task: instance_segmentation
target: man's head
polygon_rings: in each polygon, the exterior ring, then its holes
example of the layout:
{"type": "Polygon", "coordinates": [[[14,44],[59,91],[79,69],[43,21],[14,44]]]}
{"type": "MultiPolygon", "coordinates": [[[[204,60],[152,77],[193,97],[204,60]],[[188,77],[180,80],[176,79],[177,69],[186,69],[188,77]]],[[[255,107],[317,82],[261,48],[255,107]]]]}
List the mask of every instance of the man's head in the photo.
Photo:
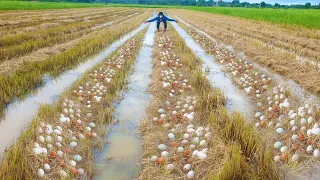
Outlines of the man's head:
{"type": "Polygon", "coordinates": [[[161,18],[163,17],[163,12],[159,12],[158,16],[161,18]]]}

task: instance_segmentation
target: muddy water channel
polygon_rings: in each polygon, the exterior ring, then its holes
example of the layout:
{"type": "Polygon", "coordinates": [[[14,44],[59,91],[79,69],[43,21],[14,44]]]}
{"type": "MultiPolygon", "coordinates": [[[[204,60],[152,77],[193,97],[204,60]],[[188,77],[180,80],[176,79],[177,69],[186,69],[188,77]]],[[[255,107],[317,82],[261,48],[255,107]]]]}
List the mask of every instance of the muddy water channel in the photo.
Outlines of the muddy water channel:
{"type": "Polygon", "coordinates": [[[216,87],[222,90],[222,91],[227,98],[227,103],[226,107],[229,113],[234,111],[238,111],[244,114],[246,118],[250,120],[253,116],[252,111],[252,107],[250,102],[233,84],[230,77],[225,73],[223,71],[223,66],[219,64],[214,62],[214,57],[210,55],[197,43],[193,40],[191,36],[187,34],[185,30],[183,30],[180,26],[175,23],[171,23],[180,35],[185,41],[187,46],[195,53],[195,55],[203,61],[202,69],[207,78],[210,82],[212,86],[216,87]]]}
{"type": "Polygon", "coordinates": [[[68,71],[59,77],[53,80],[48,78],[47,79],[44,87],[39,89],[35,94],[31,95],[27,98],[21,102],[15,102],[8,106],[5,116],[0,119],[0,161],[6,148],[6,147],[10,145],[15,139],[19,137],[20,133],[27,127],[37,113],[38,109],[38,105],[45,103],[49,104],[53,103],[55,99],[57,99],[64,90],[64,89],[68,87],[76,80],[87,70],[91,68],[96,64],[101,61],[112,52],[122,45],[126,41],[132,37],[147,26],[143,24],[133,31],[127,34],[120,39],[104,50],[96,56],[87,60],[86,62],[81,64],[76,68],[72,70],[68,71]]]}
{"type": "Polygon", "coordinates": [[[136,60],[134,72],[130,77],[128,87],[129,90],[123,94],[123,98],[118,106],[116,106],[112,125],[106,127],[107,131],[104,141],[104,147],[102,151],[98,150],[94,151],[95,159],[95,165],[98,172],[94,179],[100,180],[105,179],[131,179],[139,174],[139,167],[138,163],[141,158],[141,141],[138,128],[139,121],[146,116],[145,111],[151,98],[151,95],[146,93],[150,80],[149,76],[152,70],[151,59],[152,61],[152,48],[154,41],[154,33],[156,28],[153,23],[149,28],[144,39],[142,48],[136,60]]]}

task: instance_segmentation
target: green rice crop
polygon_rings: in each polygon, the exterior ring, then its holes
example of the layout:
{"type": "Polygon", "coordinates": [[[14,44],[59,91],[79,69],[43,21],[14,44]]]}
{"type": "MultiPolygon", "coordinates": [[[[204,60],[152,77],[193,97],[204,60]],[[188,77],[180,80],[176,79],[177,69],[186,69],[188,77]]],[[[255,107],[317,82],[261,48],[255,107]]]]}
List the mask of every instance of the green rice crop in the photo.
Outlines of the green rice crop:
{"type": "Polygon", "coordinates": [[[220,7],[188,7],[184,8],[190,10],[206,12],[216,14],[226,15],[248,19],[263,21],[269,22],[286,26],[297,26],[310,28],[319,29],[320,27],[320,11],[315,9],[281,9],[259,8],[242,8],[220,7]]]}

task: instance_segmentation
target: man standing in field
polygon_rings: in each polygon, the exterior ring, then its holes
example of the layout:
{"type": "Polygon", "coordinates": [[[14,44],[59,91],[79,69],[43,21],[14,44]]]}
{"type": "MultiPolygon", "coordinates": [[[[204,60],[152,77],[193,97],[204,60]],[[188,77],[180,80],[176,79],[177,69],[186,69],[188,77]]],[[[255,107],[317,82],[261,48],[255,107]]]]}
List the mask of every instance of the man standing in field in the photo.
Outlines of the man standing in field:
{"type": "Polygon", "coordinates": [[[160,24],[162,21],[164,25],[164,32],[166,31],[167,27],[167,21],[170,21],[179,22],[173,19],[167,18],[169,17],[164,16],[163,12],[159,12],[158,16],[152,19],[145,22],[146,23],[150,22],[157,21],[157,29],[159,32],[160,24]]]}

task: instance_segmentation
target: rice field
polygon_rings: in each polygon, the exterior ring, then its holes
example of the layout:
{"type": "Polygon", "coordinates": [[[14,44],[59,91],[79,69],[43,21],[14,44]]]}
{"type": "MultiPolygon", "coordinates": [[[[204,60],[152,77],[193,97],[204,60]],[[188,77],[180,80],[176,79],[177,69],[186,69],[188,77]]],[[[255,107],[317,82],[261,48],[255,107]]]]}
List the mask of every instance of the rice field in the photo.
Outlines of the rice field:
{"type": "Polygon", "coordinates": [[[254,21],[241,18],[191,10],[171,8],[167,10],[131,7],[102,7],[59,9],[49,9],[22,11],[7,10],[0,13],[0,106],[1,110],[0,131],[0,179],[226,179],[318,179],[320,148],[319,106],[320,80],[319,31],[315,28],[279,25],[262,21],[254,21]],[[156,11],[161,11],[179,22],[170,22],[165,33],[162,25],[158,32],[155,23],[143,23],[157,15],[156,11]]]}

